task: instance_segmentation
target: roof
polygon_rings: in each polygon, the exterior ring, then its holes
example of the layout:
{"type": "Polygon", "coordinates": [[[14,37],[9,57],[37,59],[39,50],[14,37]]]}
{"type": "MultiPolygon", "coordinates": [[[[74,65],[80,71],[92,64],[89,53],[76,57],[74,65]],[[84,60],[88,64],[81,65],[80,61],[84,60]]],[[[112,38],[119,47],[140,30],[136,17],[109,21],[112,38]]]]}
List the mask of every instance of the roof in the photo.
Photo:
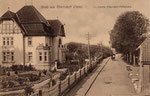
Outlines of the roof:
{"type": "Polygon", "coordinates": [[[38,11],[35,7],[30,5],[31,6],[25,6],[18,11],[16,13],[19,19],[20,23],[44,23],[48,25],[48,24],[46,20],[38,11]]]}
{"type": "Polygon", "coordinates": [[[136,50],[138,50],[144,43],[144,41],[145,43],[147,39],[150,38],[150,36],[145,36],[147,37],[143,37],[142,40],[138,41],[139,42],[139,46],[137,46],[136,50]]]}
{"type": "Polygon", "coordinates": [[[30,5],[31,6],[27,5],[29,6],[25,6],[15,13],[14,12],[8,11],[3,15],[1,16],[1,20],[6,19],[11,19],[13,18],[22,30],[24,33],[24,35],[29,36],[39,36],[43,35],[50,36],[55,36],[59,35],[61,36],[65,36],[64,29],[64,27],[62,23],[58,20],[46,20],[34,6],[30,5]]]}
{"type": "Polygon", "coordinates": [[[58,35],[65,36],[64,27],[64,25],[58,20],[48,20],[49,24],[50,24],[54,34],[55,35],[60,34],[58,35]]]}
{"type": "Polygon", "coordinates": [[[8,11],[1,16],[1,20],[5,20],[10,19],[14,17],[15,13],[8,10],[8,11]]]}

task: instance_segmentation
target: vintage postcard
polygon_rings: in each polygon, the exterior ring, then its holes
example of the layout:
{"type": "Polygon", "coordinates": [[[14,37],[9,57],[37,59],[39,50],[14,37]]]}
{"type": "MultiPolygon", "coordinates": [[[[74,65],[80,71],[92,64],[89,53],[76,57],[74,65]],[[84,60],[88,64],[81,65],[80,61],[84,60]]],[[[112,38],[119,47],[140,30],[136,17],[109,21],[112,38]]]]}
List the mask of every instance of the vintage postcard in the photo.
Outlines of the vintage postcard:
{"type": "Polygon", "coordinates": [[[0,0],[0,96],[150,96],[150,45],[150,36],[149,38],[150,30],[150,0],[0,0]]]}

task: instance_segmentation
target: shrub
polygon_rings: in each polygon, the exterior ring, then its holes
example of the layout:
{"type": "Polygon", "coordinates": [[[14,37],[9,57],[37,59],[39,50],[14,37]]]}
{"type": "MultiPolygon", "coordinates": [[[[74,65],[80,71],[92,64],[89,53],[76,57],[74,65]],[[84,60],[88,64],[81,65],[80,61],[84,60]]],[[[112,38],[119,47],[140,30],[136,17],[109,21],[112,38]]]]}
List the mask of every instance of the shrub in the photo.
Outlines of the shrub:
{"type": "Polygon", "coordinates": [[[10,76],[10,72],[9,73],[8,71],[7,76],[10,76]]]}
{"type": "Polygon", "coordinates": [[[30,86],[28,86],[24,89],[27,96],[30,95],[31,95],[32,92],[34,92],[33,88],[30,86]]]}
{"type": "Polygon", "coordinates": [[[41,77],[41,72],[39,72],[38,76],[41,77]]]}
{"type": "Polygon", "coordinates": [[[13,81],[9,81],[8,84],[8,85],[10,88],[14,87],[15,83],[13,81]]]}
{"type": "Polygon", "coordinates": [[[1,74],[6,75],[6,71],[7,70],[3,69],[3,73],[1,74]]]}
{"type": "Polygon", "coordinates": [[[61,81],[65,79],[66,78],[68,74],[66,73],[62,73],[59,78],[61,81]]]}
{"type": "Polygon", "coordinates": [[[53,78],[52,80],[52,85],[53,87],[56,83],[56,82],[53,78]]]}
{"type": "Polygon", "coordinates": [[[18,82],[21,86],[25,80],[23,79],[25,78],[18,78],[18,82]]]}
{"type": "Polygon", "coordinates": [[[44,70],[43,73],[45,76],[47,74],[47,70],[44,70]]]}
{"type": "Polygon", "coordinates": [[[29,66],[25,65],[26,66],[22,65],[12,65],[11,68],[13,71],[24,71],[22,70],[27,71],[31,71],[35,70],[31,64],[29,66]]]}
{"type": "Polygon", "coordinates": [[[39,76],[31,74],[30,75],[29,80],[32,82],[36,81],[40,79],[39,76]]]}
{"type": "Polygon", "coordinates": [[[18,71],[15,71],[16,76],[18,73],[18,71]]]}
{"type": "Polygon", "coordinates": [[[4,81],[2,81],[2,88],[7,88],[8,84],[8,82],[4,81]]]}

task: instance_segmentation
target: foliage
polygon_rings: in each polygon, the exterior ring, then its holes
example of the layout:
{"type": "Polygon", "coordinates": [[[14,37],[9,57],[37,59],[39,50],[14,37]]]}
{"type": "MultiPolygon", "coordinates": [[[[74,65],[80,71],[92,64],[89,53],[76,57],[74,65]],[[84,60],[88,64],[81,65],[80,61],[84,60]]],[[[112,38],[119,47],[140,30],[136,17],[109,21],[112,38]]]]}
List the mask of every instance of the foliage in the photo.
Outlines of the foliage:
{"type": "MultiPolygon", "coordinates": [[[[77,59],[81,61],[79,62],[82,62],[86,59],[88,58],[88,46],[87,44],[72,42],[71,42],[67,44],[68,51],[66,53],[66,60],[70,60],[77,59]]],[[[98,57],[104,55],[104,57],[108,57],[108,56],[112,55],[112,52],[110,48],[106,46],[103,45],[103,44],[100,44],[96,45],[90,45],[90,54],[92,58],[94,57],[98,57]]]]}
{"type": "Polygon", "coordinates": [[[6,75],[6,69],[1,67],[0,68],[0,75],[6,75]]]}
{"type": "Polygon", "coordinates": [[[10,76],[10,72],[9,73],[8,71],[7,76],[10,76]]]}
{"type": "Polygon", "coordinates": [[[52,85],[53,87],[56,83],[56,82],[53,78],[52,80],[52,85]]]}
{"type": "Polygon", "coordinates": [[[63,80],[67,77],[68,73],[61,73],[60,77],[58,78],[62,81],[63,80]]]}
{"type": "Polygon", "coordinates": [[[69,49],[70,52],[75,52],[78,48],[80,45],[79,43],[74,42],[70,42],[69,44],[68,42],[67,49],[69,49]]]}
{"type": "Polygon", "coordinates": [[[117,52],[121,53],[125,53],[130,51],[130,52],[134,51],[137,46],[139,46],[139,45],[144,39],[143,35],[146,33],[147,33],[149,25],[149,20],[140,13],[141,12],[135,11],[128,11],[130,12],[126,12],[122,14],[118,17],[116,22],[113,28],[113,30],[111,30],[110,36],[111,44],[112,42],[112,47],[116,49],[117,52]]]}
{"type": "Polygon", "coordinates": [[[43,74],[46,75],[47,74],[47,70],[43,70],[43,74]]]}
{"type": "Polygon", "coordinates": [[[2,84],[2,88],[7,88],[8,84],[8,82],[6,81],[2,81],[1,84],[2,84]]]}
{"type": "Polygon", "coordinates": [[[34,71],[35,70],[31,64],[29,66],[25,65],[26,66],[22,65],[12,65],[11,68],[13,71],[24,71],[22,70],[27,71],[34,71]]]}
{"type": "Polygon", "coordinates": [[[26,80],[23,78],[19,77],[18,80],[18,82],[21,86],[26,80]]]}
{"type": "Polygon", "coordinates": [[[15,86],[15,83],[12,81],[8,81],[8,85],[10,89],[11,88],[15,86]]]}
{"type": "Polygon", "coordinates": [[[41,70],[38,75],[40,78],[42,73],[41,72],[41,70]]]}
{"type": "Polygon", "coordinates": [[[18,71],[15,71],[16,76],[18,73],[18,71]]]}
{"type": "Polygon", "coordinates": [[[30,74],[29,80],[32,82],[36,81],[40,79],[40,77],[35,74],[30,74]]]}
{"type": "Polygon", "coordinates": [[[27,86],[24,90],[25,90],[26,95],[30,94],[35,91],[33,89],[31,86],[27,86]]]}

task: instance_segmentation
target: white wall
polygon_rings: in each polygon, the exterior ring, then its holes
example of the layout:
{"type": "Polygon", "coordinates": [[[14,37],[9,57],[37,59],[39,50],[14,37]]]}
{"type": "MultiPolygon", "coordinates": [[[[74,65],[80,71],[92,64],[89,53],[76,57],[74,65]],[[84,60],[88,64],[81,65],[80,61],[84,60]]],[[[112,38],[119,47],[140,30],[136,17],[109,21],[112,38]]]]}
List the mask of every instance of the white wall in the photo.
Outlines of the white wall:
{"type": "Polygon", "coordinates": [[[39,60],[38,61],[39,55],[36,49],[38,45],[39,47],[39,44],[43,44],[45,47],[46,43],[49,45],[51,45],[50,41],[51,43],[51,38],[50,38],[46,36],[32,36],[32,46],[28,46],[28,37],[25,37],[25,49],[26,57],[25,55],[26,60],[25,58],[26,64],[29,64],[28,59],[28,52],[32,52],[32,57],[33,55],[32,60],[32,62],[30,62],[32,65],[38,69],[44,69],[42,68],[47,69],[49,68],[49,62],[50,62],[52,61],[46,62],[38,62],[39,60]]]}
{"type": "MultiPolygon", "coordinates": [[[[7,63],[3,64],[2,64],[3,56],[2,57],[2,53],[4,50],[7,51],[5,50],[9,51],[13,51],[14,53],[14,58],[15,64],[23,64],[23,36],[20,29],[14,21],[14,25],[16,25],[18,29],[18,32],[16,33],[3,33],[5,32],[2,33],[3,30],[1,29],[2,27],[0,27],[0,64],[4,65],[7,66],[12,65],[10,63],[6,64],[7,63]],[[3,46],[3,37],[13,37],[13,41],[14,45],[12,47],[12,45],[4,47],[3,46]]],[[[2,26],[2,24],[0,24],[0,26],[2,26]]],[[[14,31],[16,31],[15,29],[14,31]]],[[[11,22],[12,24],[12,21],[11,22]]]]}

